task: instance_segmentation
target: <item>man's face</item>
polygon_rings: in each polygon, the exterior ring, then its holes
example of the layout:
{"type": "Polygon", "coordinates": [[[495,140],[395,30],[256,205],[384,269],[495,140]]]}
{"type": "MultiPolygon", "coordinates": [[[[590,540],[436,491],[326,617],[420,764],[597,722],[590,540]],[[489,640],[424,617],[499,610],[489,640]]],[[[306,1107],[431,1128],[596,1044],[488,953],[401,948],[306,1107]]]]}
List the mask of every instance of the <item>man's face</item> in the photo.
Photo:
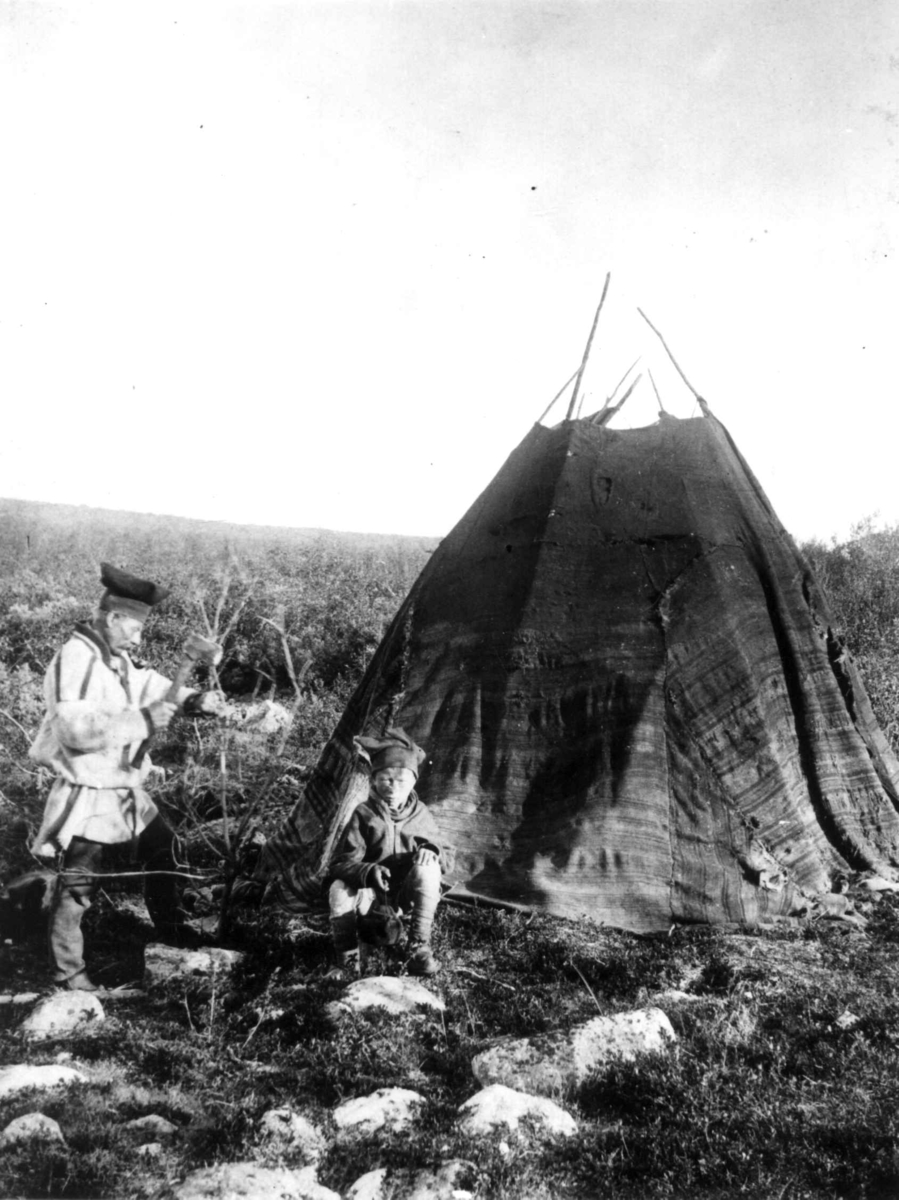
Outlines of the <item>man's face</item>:
{"type": "Polygon", "coordinates": [[[118,656],[125,652],[130,653],[138,648],[141,641],[143,622],[135,617],[114,611],[106,614],[106,620],[104,630],[105,639],[111,653],[118,656]]]}
{"type": "Polygon", "coordinates": [[[386,803],[392,813],[397,813],[402,810],[414,786],[416,778],[414,773],[410,769],[403,767],[389,767],[377,771],[372,778],[372,783],[377,796],[386,803]]]}

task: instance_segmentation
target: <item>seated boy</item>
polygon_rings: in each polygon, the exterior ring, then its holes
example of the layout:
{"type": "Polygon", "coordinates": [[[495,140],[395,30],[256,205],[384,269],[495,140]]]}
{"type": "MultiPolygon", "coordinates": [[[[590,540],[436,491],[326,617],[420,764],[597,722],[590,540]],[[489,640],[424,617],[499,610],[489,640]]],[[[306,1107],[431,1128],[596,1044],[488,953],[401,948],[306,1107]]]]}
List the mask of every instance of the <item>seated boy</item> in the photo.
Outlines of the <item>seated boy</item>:
{"type": "Polygon", "coordinates": [[[385,897],[408,918],[409,956],[406,969],[413,975],[431,976],[439,969],[430,946],[432,923],[440,895],[442,849],[439,832],[430,813],[413,789],[425,754],[401,729],[388,729],[382,739],[358,738],[357,743],[371,760],[370,797],[356,808],[341,838],[331,862],[329,899],[332,932],[340,966],[350,975],[357,973],[359,957],[356,917],[367,912],[376,899],[385,897]]]}

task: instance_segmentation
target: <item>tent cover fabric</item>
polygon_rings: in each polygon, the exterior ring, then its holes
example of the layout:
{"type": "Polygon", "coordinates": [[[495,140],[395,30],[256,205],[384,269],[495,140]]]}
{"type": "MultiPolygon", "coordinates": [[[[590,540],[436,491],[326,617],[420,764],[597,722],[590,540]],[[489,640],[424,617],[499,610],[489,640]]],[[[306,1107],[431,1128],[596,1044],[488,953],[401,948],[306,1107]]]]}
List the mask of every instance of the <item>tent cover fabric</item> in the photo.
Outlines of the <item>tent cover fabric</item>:
{"type": "Polygon", "coordinates": [[[329,847],[349,808],[368,791],[352,740],[398,724],[429,752],[417,789],[436,819],[456,864],[451,879],[467,893],[639,932],[667,929],[675,922],[739,923],[796,915],[859,871],[899,879],[899,764],[891,754],[808,564],[782,526],[725,428],[709,414],[620,432],[579,419],[532,429],[461,521],[437,548],[393,621],[294,810],[263,856],[262,874],[282,901],[299,908],[319,903],[329,847]]]}

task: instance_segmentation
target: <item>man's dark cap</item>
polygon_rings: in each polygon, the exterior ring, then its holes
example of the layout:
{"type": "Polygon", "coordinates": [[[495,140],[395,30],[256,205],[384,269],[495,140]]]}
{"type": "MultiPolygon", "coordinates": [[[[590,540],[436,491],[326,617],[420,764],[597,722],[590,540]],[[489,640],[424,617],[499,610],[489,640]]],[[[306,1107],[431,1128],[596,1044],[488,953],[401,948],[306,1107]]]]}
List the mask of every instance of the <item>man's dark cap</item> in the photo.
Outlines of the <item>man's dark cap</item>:
{"type": "Polygon", "coordinates": [[[153,607],[167,597],[171,589],[160,586],[150,581],[142,579],[116,567],[109,563],[101,562],[101,582],[106,590],[101,598],[100,607],[102,611],[120,611],[144,621],[153,607]]]}

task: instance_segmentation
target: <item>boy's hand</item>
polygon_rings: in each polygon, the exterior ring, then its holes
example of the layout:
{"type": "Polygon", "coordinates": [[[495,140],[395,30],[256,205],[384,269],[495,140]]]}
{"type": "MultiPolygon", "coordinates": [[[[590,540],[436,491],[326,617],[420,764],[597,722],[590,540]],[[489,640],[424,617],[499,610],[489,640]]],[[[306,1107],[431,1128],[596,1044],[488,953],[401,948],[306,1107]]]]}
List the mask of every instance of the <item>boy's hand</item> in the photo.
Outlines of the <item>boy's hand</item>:
{"type": "Polygon", "coordinates": [[[390,880],[390,870],[380,865],[375,865],[371,873],[371,886],[381,891],[388,891],[390,880]]]}
{"type": "Polygon", "coordinates": [[[413,859],[413,863],[417,865],[429,865],[437,862],[440,856],[432,849],[425,847],[420,847],[415,853],[413,859]]]}

